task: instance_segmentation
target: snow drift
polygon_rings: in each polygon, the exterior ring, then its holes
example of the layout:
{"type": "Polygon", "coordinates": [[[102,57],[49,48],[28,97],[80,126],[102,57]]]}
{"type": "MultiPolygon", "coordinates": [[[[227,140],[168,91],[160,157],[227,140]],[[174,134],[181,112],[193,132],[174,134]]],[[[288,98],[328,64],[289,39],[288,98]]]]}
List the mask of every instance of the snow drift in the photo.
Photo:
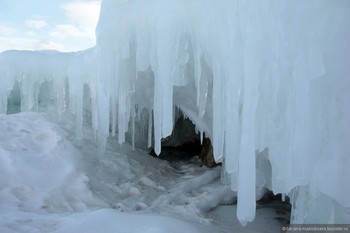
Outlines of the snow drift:
{"type": "Polygon", "coordinates": [[[10,116],[0,115],[0,129],[1,133],[0,140],[0,204],[3,210],[15,206],[26,211],[34,211],[39,213],[43,211],[53,212],[62,211],[82,211],[92,206],[100,205],[102,203],[94,198],[87,184],[89,179],[85,174],[78,171],[75,166],[79,157],[79,153],[71,143],[66,138],[66,133],[56,125],[46,120],[43,116],[33,113],[27,112],[10,116]]]}
{"type": "Polygon", "coordinates": [[[293,205],[292,222],[349,222],[350,190],[348,183],[350,160],[350,104],[350,69],[347,63],[350,59],[349,35],[350,5],[348,1],[310,0],[301,4],[296,1],[273,1],[203,0],[152,1],[104,0],[97,29],[97,45],[93,48],[79,53],[35,52],[7,51],[0,55],[0,110],[6,113],[8,96],[15,84],[19,86],[21,111],[37,110],[45,98],[59,117],[66,109],[76,115],[76,139],[83,139],[82,125],[86,117],[84,109],[90,111],[89,120],[103,152],[107,136],[117,136],[119,143],[125,142],[125,134],[129,129],[132,133],[133,146],[137,140],[145,140],[150,147],[153,141],[156,153],[160,152],[161,139],[171,135],[175,115],[175,106],[194,122],[200,135],[204,133],[212,139],[215,159],[222,162],[225,173],[223,177],[238,194],[237,215],[242,224],[252,221],[255,215],[256,190],[264,186],[276,192],[291,196],[293,205]],[[265,156],[271,164],[271,171],[259,161],[265,156]],[[317,210],[320,205],[329,215],[321,216],[317,210]],[[47,95],[41,94],[44,83],[50,91],[47,95]],[[307,208],[301,206],[304,200],[314,203],[307,208]],[[146,136],[136,136],[147,130],[146,136]],[[325,206],[321,200],[328,200],[325,206]]]}
{"type": "MultiPolygon", "coordinates": [[[[123,148],[111,137],[103,158],[96,159],[97,149],[91,134],[85,134],[84,141],[81,147],[73,145],[74,131],[70,130],[72,122],[68,116],[60,122],[60,126],[48,120],[47,114],[28,112],[8,115],[0,114],[0,188],[0,233],[19,232],[27,233],[48,232],[138,232],[142,229],[146,232],[184,231],[189,232],[216,232],[229,224],[208,224],[214,220],[208,219],[207,212],[218,205],[232,202],[235,197],[230,189],[220,183],[220,169],[210,169],[200,166],[200,161],[196,160],[186,163],[171,164],[149,156],[145,151],[133,151],[129,145],[123,145],[123,148]]],[[[272,227],[261,222],[254,227],[272,227]]],[[[278,229],[278,222],[274,221],[273,227],[278,229]]],[[[233,212],[231,216],[230,223],[234,219],[233,212]]],[[[260,215],[269,214],[264,211],[260,215]]],[[[85,125],[84,130],[90,131],[85,125]]],[[[271,219],[276,216],[270,214],[271,219]]]]}

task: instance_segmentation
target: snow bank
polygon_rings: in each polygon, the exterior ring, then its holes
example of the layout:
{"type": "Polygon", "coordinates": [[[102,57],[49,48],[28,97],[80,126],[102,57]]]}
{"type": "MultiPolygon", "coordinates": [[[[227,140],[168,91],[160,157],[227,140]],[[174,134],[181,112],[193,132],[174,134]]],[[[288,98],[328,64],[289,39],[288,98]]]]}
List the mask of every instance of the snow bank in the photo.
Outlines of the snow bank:
{"type": "Polygon", "coordinates": [[[200,166],[199,160],[184,164],[180,162],[175,165],[152,157],[141,151],[133,151],[129,145],[120,146],[110,138],[104,158],[96,159],[97,148],[92,138],[85,137],[83,146],[74,146],[67,139],[74,138],[69,117],[65,118],[61,125],[68,127],[63,130],[60,126],[47,120],[43,114],[25,112],[14,115],[0,115],[0,129],[2,133],[0,137],[0,229],[1,233],[20,232],[27,233],[52,232],[138,232],[142,230],[146,232],[217,232],[222,226],[202,225],[211,221],[205,217],[207,211],[222,203],[232,203],[233,193],[227,186],[223,187],[219,180],[220,169],[209,169],[200,166]]]}
{"type": "Polygon", "coordinates": [[[310,199],[321,193],[337,201],[344,208],[350,208],[350,189],[344,177],[348,177],[350,147],[348,141],[350,137],[350,94],[349,67],[346,63],[350,58],[349,34],[350,5],[348,1],[311,0],[300,4],[295,1],[271,1],[205,0],[151,1],[103,0],[100,19],[97,29],[97,44],[95,48],[76,54],[64,54],[41,52],[5,52],[0,55],[0,74],[4,84],[0,88],[0,108],[2,112],[6,111],[7,97],[16,80],[21,85],[21,110],[35,110],[42,80],[51,80],[51,99],[59,116],[67,108],[76,115],[77,138],[82,139],[83,109],[84,103],[89,102],[91,111],[91,124],[103,152],[108,135],[117,136],[120,143],[124,142],[130,124],[134,136],[135,130],[135,121],[140,121],[141,128],[148,128],[148,142],[152,141],[152,127],[156,154],[160,152],[161,139],[171,134],[174,120],[174,104],[196,124],[198,131],[207,135],[212,139],[215,159],[223,162],[227,179],[238,193],[237,215],[242,224],[252,221],[255,215],[256,187],[262,185],[256,175],[260,152],[267,148],[272,171],[263,168],[258,174],[271,174],[271,189],[276,193],[288,194],[297,198],[298,186],[310,186],[310,199]],[[144,108],[148,114],[147,120],[140,115],[144,108]],[[318,176],[326,170],[328,176],[318,176]],[[87,96],[84,86],[90,89],[87,96]]]}
{"type": "Polygon", "coordinates": [[[36,113],[24,113],[8,116],[0,114],[0,205],[2,210],[15,207],[16,209],[35,212],[79,211],[86,210],[88,206],[93,206],[98,204],[88,187],[88,177],[83,173],[77,171],[75,166],[79,153],[67,139],[65,134],[61,128],[45,119],[44,117],[36,113]]]}

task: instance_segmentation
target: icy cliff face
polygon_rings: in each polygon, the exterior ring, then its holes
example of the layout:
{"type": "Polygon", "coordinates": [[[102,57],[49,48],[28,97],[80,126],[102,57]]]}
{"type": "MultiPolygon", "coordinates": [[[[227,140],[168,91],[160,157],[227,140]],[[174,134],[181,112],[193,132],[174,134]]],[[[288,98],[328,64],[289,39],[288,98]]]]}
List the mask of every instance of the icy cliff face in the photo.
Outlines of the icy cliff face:
{"type": "MultiPolygon", "coordinates": [[[[125,133],[130,129],[135,139],[135,120],[148,130],[148,145],[151,145],[153,136],[155,152],[159,154],[161,139],[170,135],[172,131],[176,106],[192,120],[200,133],[204,133],[212,139],[215,159],[223,162],[227,180],[238,194],[237,215],[242,224],[252,221],[255,215],[256,189],[266,185],[276,193],[288,194],[294,197],[295,207],[300,203],[297,186],[305,186],[310,192],[303,191],[309,199],[321,194],[333,199],[343,208],[350,208],[350,189],[345,177],[350,177],[350,145],[348,141],[350,137],[350,67],[346,64],[350,59],[349,35],[350,3],[346,1],[309,0],[301,5],[296,1],[183,0],[171,1],[152,0],[147,2],[139,0],[103,0],[100,19],[97,29],[97,44],[95,48],[80,53],[66,54],[39,52],[7,52],[0,55],[0,66],[3,83],[0,90],[1,111],[6,111],[6,100],[10,90],[17,81],[21,90],[21,110],[35,110],[42,80],[50,80],[52,101],[58,114],[68,108],[77,118],[77,138],[82,138],[83,109],[84,103],[88,102],[91,110],[91,123],[102,151],[107,137],[117,135],[120,143],[125,142],[125,133]],[[271,172],[260,164],[261,156],[267,153],[256,153],[266,149],[271,166],[271,172]],[[260,177],[273,172],[268,181],[260,177]],[[142,117],[142,112],[148,113],[146,118],[142,117]]],[[[330,222],[338,222],[336,217],[330,222]]],[[[313,218],[306,220],[312,222],[313,218]]]]}

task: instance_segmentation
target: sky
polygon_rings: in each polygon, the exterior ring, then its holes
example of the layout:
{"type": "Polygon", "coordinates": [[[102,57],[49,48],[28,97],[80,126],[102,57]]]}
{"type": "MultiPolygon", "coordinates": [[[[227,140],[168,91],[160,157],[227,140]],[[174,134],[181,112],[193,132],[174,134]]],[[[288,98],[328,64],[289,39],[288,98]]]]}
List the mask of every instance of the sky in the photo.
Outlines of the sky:
{"type": "Polygon", "coordinates": [[[13,49],[24,50],[56,50],[64,52],[77,51],[83,50],[94,46],[96,41],[95,36],[95,30],[99,16],[101,0],[0,0],[0,52],[13,49]]]}

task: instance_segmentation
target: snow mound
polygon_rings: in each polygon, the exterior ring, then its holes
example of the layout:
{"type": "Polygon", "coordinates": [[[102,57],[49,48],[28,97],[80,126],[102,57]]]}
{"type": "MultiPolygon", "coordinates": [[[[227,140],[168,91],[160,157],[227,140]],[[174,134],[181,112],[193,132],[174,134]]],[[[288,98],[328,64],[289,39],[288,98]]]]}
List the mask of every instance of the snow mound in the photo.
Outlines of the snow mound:
{"type": "MultiPolygon", "coordinates": [[[[259,228],[260,223],[244,230],[235,221],[235,225],[231,224],[235,208],[231,206],[230,214],[225,213],[227,220],[223,221],[223,212],[219,208],[213,215],[207,212],[222,204],[233,204],[236,194],[220,183],[220,168],[210,169],[200,166],[200,160],[172,163],[149,156],[145,151],[132,151],[132,147],[127,144],[120,146],[111,138],[107,145],[104,157],[96,158],[98,149],[92,138],[86,138],[80,146],[73,144],[68,140],[74,138],[70,123],[66,121],[60,126],[46,119],[46,115],[24,112],[16,115],[0,115],[0,129],[2,133],[0,137],[0,233],[28,233],[51,232],[61,233],[90,232],[118,232],[122,233],[153,232],[189,232],[193,233],[230,232],[233,228],[243,232],[256,232],[250,229],[259,228]]],[[[273,220],[274,215],[270,215],[276,230],[280,224],[273,220]]],[[[264,227],[270,226],[263,222],[264,227]]]]}
{"type": "Polygon", "coordinates": [[[80,211],[85,209],[89,205],[96,205],[96,201],[93,196],[87,185],[89,179],[85,174],[77,171],[75,166],[79,153],[74,147],[66,138],[66,134],[61,128],[45,119],[41,114],[25,112],[20,114],[10,115],[0,115],[0,161],[0,204],[2,207],[7,206],[16,206],[20,209],[30,211],[80,211]]]}

